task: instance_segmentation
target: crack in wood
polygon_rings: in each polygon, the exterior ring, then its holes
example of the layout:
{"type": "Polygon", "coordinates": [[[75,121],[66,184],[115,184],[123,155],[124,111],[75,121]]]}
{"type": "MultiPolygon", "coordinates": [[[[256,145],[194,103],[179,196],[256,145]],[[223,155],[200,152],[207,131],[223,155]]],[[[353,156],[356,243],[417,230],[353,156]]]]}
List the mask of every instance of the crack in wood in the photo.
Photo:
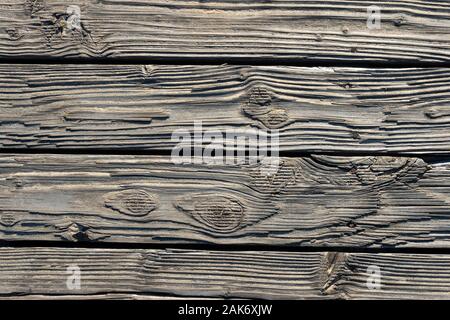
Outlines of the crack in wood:
{"type": "Polygon", "coordinates": [[[348,254],[341,252],[328,252],[324,254],[324,268],[322,272],[323,276],[323,284],[320,290],[321,294],[328,296],[333,296],[334,298],[341,299],[346,298],[346,294],[342,282],[345,278],[349,270],[346,265],[347,263],[348,254]]]}
{"type": "Polygon", "coordinates": [[[169,114],[163,110],[154,109],[148,110],[128,108],[75,108],[65,112],[63,117],[65,121],[82,122],[102,123],[105,122],[118,122],[145,123],[150,124],[154,119],[165,120],[169,118],[169,114]]]}

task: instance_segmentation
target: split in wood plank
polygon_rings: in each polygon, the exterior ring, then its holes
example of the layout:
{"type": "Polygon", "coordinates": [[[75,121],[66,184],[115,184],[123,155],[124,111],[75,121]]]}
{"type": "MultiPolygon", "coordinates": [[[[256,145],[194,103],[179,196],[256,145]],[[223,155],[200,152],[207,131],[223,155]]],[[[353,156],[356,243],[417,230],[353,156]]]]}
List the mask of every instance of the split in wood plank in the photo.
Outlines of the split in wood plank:
{"type": "Polygon", "coordinates": [[[193,134],[195,123],[201,121],[202,131],[226,132],[233,129],[238,134],[251,129],[262,129],[271,136],[278,129],[280,151],[333,152],[373,152],[403,154],[430,153],[450,153],[450,69],[378,69],[221,66],[124,66],[98,65],[0,65],[0,143],[3,148],[113,149],[124,148],[142,150],[171,149],[180,141],[171,137],[176,130],[185,130],[193,134]]]}
{"type": "Polygon", "coordinates": [[[208,165],[196,164],[174,165],[169,157],[93,155],[4,155],[0,156],[0,240],[91,241],[141,243],[195,243],[284,245],[325,247],[329,246],[356,247],[450,247],[450,161],[428,162],[418,158],[313,156],[300,158],[282,158],[276,172],[269,176],[262,169],[265,164],[247,165],[208,165]]]}
{"type": "Polygon", "coordinates": [[[77,295],[85,297],[101,294],[153,294],[196,297],[284,299],[365,299],[369,298],[386,299],[450,299],[450,256],[434,254],[343,253],[323,252],[298,253],[260,251],[256,252],[187,250],[100,249],[36,248],[0,248],[0,295],[7,297],[25,295],[77,295]],[[76,273],[70,272],[76,267],[76,273]]]}

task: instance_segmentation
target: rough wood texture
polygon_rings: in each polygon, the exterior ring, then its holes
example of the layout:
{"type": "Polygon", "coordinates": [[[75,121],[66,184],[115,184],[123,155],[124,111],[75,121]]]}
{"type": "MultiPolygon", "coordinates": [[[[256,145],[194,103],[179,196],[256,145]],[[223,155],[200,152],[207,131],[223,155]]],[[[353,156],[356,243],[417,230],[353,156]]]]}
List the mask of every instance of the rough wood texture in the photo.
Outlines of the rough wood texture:
{"type": "Polygon", "coordinates": [[[0,0],[0,62],[61,61],[62,65],[0,65],[0,187],[0,242],[47,241],[48,248],[0,248],[0,299],[178,299],[182,297],[292,299],[436,298],[450,299],[450,255],[426,254],[351,253],[362,247],[450,248],[450,70],[450,34],[450,6],[443,0],[327,0],[323,1],[301,0],[238,1],[234,0],[0,0]],[[116,149],[144,151],[172,150],[179,140],[171,137],[179,129],[191,133],[202,121],[202,132],[248,134],[250,129],[262,129],[272,137],[280,132],[280,151],[306,152],[304,157],[283,158],[276,169],[265,162],[254,164],[173,164],[169,157],[126,155],[95,155],[3,154],[17,149],[81,151],[116,149]],[[180,244],[215,244],[220,251],[165,249],[91,249],[50,247],[64,242],[98,242],[106,248],[118,243],[171,245],[180,244]],[[319,250],[343,250],[350,253],[318,252],[232,251],[224,244],[274,246],[315,247],[319,250]],[[381,8],[381,28],[369,29],[371,5],[381,8]],[[73,62],[160,63],[168,65],[66,65],[73,62]],[[77,290],[66,285],[74,268],[81,270],[81,288],[77,290]],[[381,288],[369,288],[372,268],[381,271],[381,288]],[[239,66],[221,65],[217,62],[256,64],[239,66]],[[374,155],[365,157],[350,157],[353,153],[374,155]],[[332,65],[336,68],[304,67],[332,65]],[[439,153],[449,158],[431,157],[439,153]]]}
{"type": "Polygon", "coordinates": [[[349,1],[338,0],[318,1],[277,0],[260,2],[256,0],[242,2],[231,0],[207,1],[91,0],[56,1],[42,0],[1,0],[2,14],[0,20],[0,56],[12,58],[37,57],[96,57],[165,59],[170,58],[201,59],[205,60],[214,58],[263,59],[271,61],[283,61],[290,58],[295,61],[424,62],[448,62],[450,58],[450,9],[445,1],[375,1],[371,0],[349,1]],[[367,29],[367,8],[377,4],[381,9],[381,29],[367,29]],[[81,23],[76,23],[79,16],[81,23]]]}
{"type": "Polygon", "coordinates": [[[336,299],[389,298],[450,299],[450,256],[438,255],[346,253],[329,253],[323,252],[309,253],[271,252],[236,252],[177,250],[141,250],[34,248],[0,248],[0,293],[5,296],[32,295],[96,295],[105,293],[138,294],[166,294],[176,296],[234,298],[293,299],[336,299]],[[80,270],[80,289],[69,289],[67,283],[74,265],[80,270]],[[380,270],[380,287],[370,286],[373,274],[370,270],[375,266],[380,270]]]}
{"type": "MultiPolygon", "coordinates": [[[[83,294],[73,294],[61,295],[59,294],[55,295],[47,294],[31,295],[19,293],[15,293],[14,295],[6,295],[4,296],[0,295],[0,300],[68,300],[198,300],[200,297],[176,296],[159,295],[143,294],[110,293],[92,294],[87,295],[83,294]]],[[[215,298],[201,297],[201,300],[225,300],[222,298],[215,298]]]]}
{"type": "Polygon", "coordinates": [[[450,247],[450,161],[427,162],[417,158],[368,157],[349,157],[314,156],[295,159],[282,157],[278,171],[270,176],[265,175],[262,165],[174,165],[168,157],[67,155],[1,155],[0,160],[0,239],[7,240],[96,241],[119,242],[158,243],[266,244],[318,246],[339,246],[450,247]]]}
{"type": "Polygon", "coordinates": [[[266,130],[280,129],[280,150],[346,152],[450,153],[450,69],[377,69],[220,66],[180,66],[32,65],[0,65],[0,84],[3,89],[0,95],[0,146],[6,148],[85,148],[106,149],[127,148],[153,150],[158,149],[170,150],[179,141],[170,139],[176,129],[194,130],[194,121],[202,121],[203,131],[234,129],[241,133],[251,127],[266,130]]]}

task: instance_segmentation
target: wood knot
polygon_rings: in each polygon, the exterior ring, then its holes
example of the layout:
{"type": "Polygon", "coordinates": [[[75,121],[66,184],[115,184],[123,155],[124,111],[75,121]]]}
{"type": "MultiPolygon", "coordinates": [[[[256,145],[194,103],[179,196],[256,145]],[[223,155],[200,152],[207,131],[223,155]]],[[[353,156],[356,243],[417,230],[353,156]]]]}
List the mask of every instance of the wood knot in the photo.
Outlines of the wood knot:
{"type": "Polygon", "coordinates": [[[272,107],[272,98],[269,92],[265,88],[257,87],[252,89],[247,102],[242,106],[243,113],[253,119],[257,120],[265,126],[270,129],[274,129],[282,127],[289,123],[289,118],[288,114],[285,110],[280,108],[272,107]]]}
{"type": "Polygon", "coordinates": [[[327,252],[324,257],[324,269],[322,273],[322,283],[321,294],[326,295],[345,295],[345,293],[339,285],[341,280],[344,276],[346,272],[347,266],[347,259],[348,255],[346,253],[338,252],[327,252]]]}
{"type": "Polygon", "coordinates": [[[14,187],[17,189],[22,189],[24,185],[23,181],[16,179],[15,178],[13,185],[14,183],[14,187]]]}
{"type": "Polygon", "coordinates": [[[351,89],[353,88],[353,84],[349,82],[346,82],[342,83],[338,83],[339,86],[347,90],[351,89]]]}
{"type": "Polygon", "coordinates": [[[351,131],[351,133],[350,133],[352,138],[356,140],[360,140],[361,138],[360,134],[359,133],[355,131],[351,131]]]}
{"type": "Polygon", "coordinates": [[[450,116],[450,111],[449,113],[448,107],[441,108],[437,107],[431,107],[424,111],[424,114],[427,118],[432,119],[436,119],[448,117],[450,116]]]}
{"type": "Polygon", "coordinates": [[[251,104],[262,106],[267,106],[271,104],[272,99],[270,94],[265,88],[261,87],[256,87],[252,89],[250,94],[249,97],[248,103],[251,104]]]}
{"type": "Polygon", "coordinates": [[[16,221],[16,219],[14,213],[8,212],[3,212],[0,216],[0,222],[5,226],[10,227],[14,225],[16,221]]]}
{"type": "Polygon", "coordinates": [[[78,32],[84,36],[89,35],[89,31],[86,30],[82,24],[81,19],[81,9],[77,6],[69,6],[66,11],[67,12],[61,13],[56,13],[53,15],[54,19],[53,21],[58,30],[60,34],[65,35],[70,32],[78,32]]]}
{"type": "Polygon", "coordinates": [[[84,45],[91,44],[97,45],[96,44],[90,32],[82,21],[81,16],[81,8],[75,5],[69,5],[64,12],[58,12],[54,13],[50,16],[46,15],[40,18],[39,22],[43,33],[47,40],[47,45],[51,46],[54,41],[63,41],[63,38],[69,37],[68,38],[84,45]]]}
{"type": "Polygon", "coordinates": [[[352,169],[349,171],[355,175],[363,185],[373,185],[388,184],[397,181],[404,183],[410,183],[418,181],[428,169],[428,165],[421,159],[417,158],[380,156],[378,157],[374,157],[362,158],[352,162],[352,169]]]}
{"type": "Polygon", "coordinates": [[[60,231],[56,233],[55,232],[55,236],[65,240],[76,242],[81,241],[97,241],[101,239],[109,238],[109,235],[105,235],[97,232],[90,226],[69,220],[64,220],[55,225],[55,228],[60,231]]]}
{"type": "Polygon", "coordinates": [[[347,224],[347,227],[352,228],[352,229],[357,227],[357,224],[355,222],[351,221],[350,220],[347,224]]]}
{"type": "Polygon", "coordinates": [[[265,167],[268,166],[262,161],[257,168],[251,171],[251,175],[253,179],[252,183],[260,192],[274,194],[280,193],[288,187],[288,185],[292,185],[296,183],[301,169],[299,161],[294,159],[279,159],[278,163],[274,166],[269,168],[265,167]]]}
{"type": "Polygon", "coordinates": [[[424,111],[424,113],[427,118],[434,119],[441,117],[441,113],[439,111],[434,108],[429,108],[429,109],[424,111]]]}
{"type": "Polygon", "coordinates": [[[26,0],[24,4],[25,6],[25,12],[28,16],[32,17],[37,13],[45,8],[45,4],[44,0],[26,0]]]}
{"type": "Polygon", "coordinates": [[[138,217],[144,216],[156,209],[159,205],[158,201],[156,196],[150,194],[143,190],[137,189],[130,189],[128,190],[113,192],[109,193],[104,196],[105,206],[111,209],[119,212],[126,215],[138,217]]]}
{"type": "Polygon", "coordinates": [[[338,252],[327,252],[325,256],[326,262],[326,275],[329,277],[333,275],[339,268],[346,259],[346,253],[338,252]]]}
{"type": "Polygon", "coordinates": [[[156,84],[157,82],[153,76],[154,73],[157,68],[155,66],[151,65],[142,65],[141,69],[142,73],[143,82],[145,85],[149,85],[156,84]]]}
{"type": "Polygon", "coordinates": [[[252,89],[248,97],[248,99],[243,108],[244,113],[250,116],[264,115],[271,110],[270,106],[272,101],[272,99],[268,91],[264,88],[260,87],[257,87],[252,89]]]}
{"type": "Polygon", "coordinates": [[[88,230],[89,228],[78,223],[74,222],[69,223],[57,226],[57,228],[62,230],[60,237],[66,240],[77,242],[78,241],[87,241],[91,240],[88,234],[88,230]]]}
{"type": "Polygon", "coordinates": [[[16,28],[8,28],[7,27],[6,32],[8,35],[10,40],[16,41],[22,39],[24,35],[21,33],[20,29],[16,28]]]}
{"type": "Polygon", "coordinates": [[[242,203],[236,198],[229,196],[210,194],[212,195],[195,195],[180,199],[175,204],[175,208],[188,214],[198,221],[219,232],[230,232],[236,230],[242,223],[244,215],[245,209],[242,203]]]}
{"type": "Polygon", "coordinates": [[[289,117],[287,113],[284,109],[272,109],[272,110],[265,114],[261,116],[255,118],[260,121],[267,127],[272,129],[279,128],[283,126],[289,121],[289,117]]]}
{"type": "Polygon", "coordinates": [[[406,22],[406,18],[404,16],[400,16],[400,17],[394,20],[394,22],[393,22],[396,27],[399,27],[405,24],[406,22]]]}

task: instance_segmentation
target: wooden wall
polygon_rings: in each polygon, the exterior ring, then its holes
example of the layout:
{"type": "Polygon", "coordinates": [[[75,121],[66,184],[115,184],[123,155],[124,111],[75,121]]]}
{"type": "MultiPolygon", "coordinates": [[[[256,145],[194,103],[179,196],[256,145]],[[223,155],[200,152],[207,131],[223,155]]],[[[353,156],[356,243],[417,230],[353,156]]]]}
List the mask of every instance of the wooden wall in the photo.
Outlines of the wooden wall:
{"type": "Polygon", "coordinates": [[[270,299],[450,299],[450,57],[450,5],[438,0],[351,1],[273,0],[268,1],[200,0],[0,0],[0,231],[0,297],[6,299],[98,299],[259,298],[270,299]],[[197,157],[189,164],[174,163],[170,156],[178,142],[173,139],[173,132],[190,131],[201,122],[201,133],[261,130],[279,139],[280,160],[276,173],[266,176],[260,163],[206,163],[197,157]],[[81,287],[75,290],[67,287],[68,267],[76,265],[81,271],[81,287]],[[380,29],[368,28],[368,7],[375,5],[381,9],[380,29]],[[380,286],[374,289],[368,283],[374,266],[381,273],[380,286]]]}

